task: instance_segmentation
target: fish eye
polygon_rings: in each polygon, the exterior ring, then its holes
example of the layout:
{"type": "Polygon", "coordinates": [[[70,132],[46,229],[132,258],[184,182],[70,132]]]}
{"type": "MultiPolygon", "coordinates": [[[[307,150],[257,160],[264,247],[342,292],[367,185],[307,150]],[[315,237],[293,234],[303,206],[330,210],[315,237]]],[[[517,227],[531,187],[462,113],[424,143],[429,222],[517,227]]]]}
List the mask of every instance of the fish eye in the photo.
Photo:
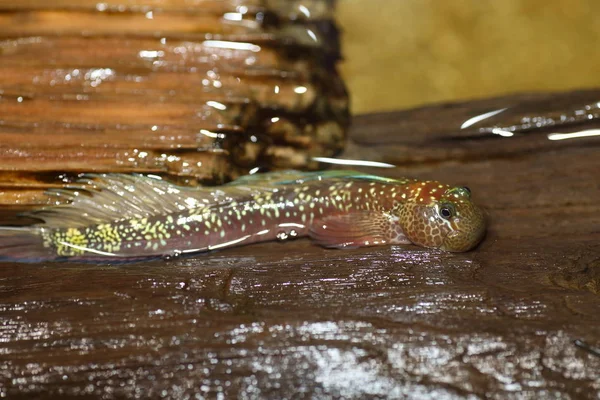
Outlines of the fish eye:
{"type": "Polygon", "coordinates": [[[441,207],[439,212],[442,218],[446,219],[450,219],[453,215],[453,213],[450,207],[446,206],[442,206],[444,207],[441,207]]]}

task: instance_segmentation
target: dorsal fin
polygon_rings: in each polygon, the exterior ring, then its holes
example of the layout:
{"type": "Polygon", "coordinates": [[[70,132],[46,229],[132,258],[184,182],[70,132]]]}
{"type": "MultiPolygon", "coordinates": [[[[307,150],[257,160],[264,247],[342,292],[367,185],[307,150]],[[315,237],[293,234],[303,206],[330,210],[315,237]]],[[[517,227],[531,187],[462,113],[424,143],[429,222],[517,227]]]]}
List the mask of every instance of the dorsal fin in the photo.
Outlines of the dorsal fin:
{"type": "Polygon", "coordinates": [[[240,186],[228,188],[220,187],[182,187],[156,178],[139,175],[108,174],[104,175],[86,175],[79,181],[62,189],[54,189],[47,192],[48,196],[56,199],[57,206],[47,207],[26,215],[43,220],[47,226],[54,228],[79,227],[133,218],[137,219],[160,214],[168,214],[232,201],[233,196],[251,194],[255,191],[249,187],[240,186]]]}
{"type": "Polygon", "coordinates": [[[62,189],[54,189],[47,192],[48,196],[55,199],[56,206],[50,206],[26,215],[43,220],[48,227],[55,228],[81,227],[127,219],[138,219],[227,203],[242,196],[250,196],[261,192],[278,190],[277,186],[302,184],[307,182],[326,179],[361,179],[391,183],[403,182],[352,171],[334,170],[322,172],[308,172],[290,171],[276,172],[244,176],[226,185],[211,187],[182,187],[163,180],[158,177],[152,177],[135,174],[95,174],[85,175],[78,181],[62,189]]]}

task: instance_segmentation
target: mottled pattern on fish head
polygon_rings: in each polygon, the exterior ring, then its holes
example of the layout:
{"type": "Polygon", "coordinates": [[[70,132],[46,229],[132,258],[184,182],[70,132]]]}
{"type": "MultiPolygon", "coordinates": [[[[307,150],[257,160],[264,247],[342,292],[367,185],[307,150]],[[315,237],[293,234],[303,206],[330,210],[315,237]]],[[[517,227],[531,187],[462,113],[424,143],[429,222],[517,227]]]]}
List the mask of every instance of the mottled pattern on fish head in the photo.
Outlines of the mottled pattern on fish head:
{"type": "Polygon", "coordinates": [[[485,231],[485,222],[482,210],[472,203],[470,189],[462,187],[453,188],[435,181],[414,183],[409,188],[406,201],[398,210],[400,223],[407,237],[412,243],[426,247],[439,248],[448,251],[457,252],[468,251],[477,245],[483,238],[485,231]]]}
{"type": "Polygon", "coordinates": [[[485,235],[486,227],[486,221],[482,209],[476,205],[471,200],[471,193],[469,189],[465,187],[457,187],[450,189],[444,193],[438,207],[441,216],[449,222],[452,229],[444,239],[442,249],[456,252],[467,251],[473,248],[479,244],[485,235]]]}

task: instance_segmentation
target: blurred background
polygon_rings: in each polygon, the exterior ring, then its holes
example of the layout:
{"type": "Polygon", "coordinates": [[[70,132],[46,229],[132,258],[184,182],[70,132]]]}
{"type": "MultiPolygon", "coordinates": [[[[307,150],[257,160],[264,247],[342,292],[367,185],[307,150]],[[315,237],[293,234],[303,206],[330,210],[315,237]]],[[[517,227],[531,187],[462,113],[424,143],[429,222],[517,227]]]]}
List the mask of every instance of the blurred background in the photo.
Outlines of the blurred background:
{"type": "Polygon", "coordinates": [[[597,50],[600,39],[600,1],[596,0],[364,0],[339,0],[337,17],[343,30],[343,51],[346,59],[341,68],[351,93],[353,114],[402,108],[433,102],[484,97],[524,91],[547,91],[599,86],[600,78],[597,68],[600,54],[597,50]]]}

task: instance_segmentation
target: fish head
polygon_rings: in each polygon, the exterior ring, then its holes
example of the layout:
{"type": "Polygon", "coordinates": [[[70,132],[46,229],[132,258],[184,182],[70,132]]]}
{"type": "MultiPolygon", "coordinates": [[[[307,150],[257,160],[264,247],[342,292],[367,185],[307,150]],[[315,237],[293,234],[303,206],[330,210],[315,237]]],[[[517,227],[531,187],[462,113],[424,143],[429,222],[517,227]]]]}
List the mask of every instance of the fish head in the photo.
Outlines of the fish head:
{"type": "Polygon", "coordinates": [[[452,252],[462,252],[470,250],[477,246],[484,237],[486,229],[486,223],[483,212],[480,208],[471,201],[471,191],[465,187],[454,187],[445,189],[437,196],[427,203],[416,201],[406,203],[400,211],[399,221],[407,238],[413,243],[421,246],[440,249],[452,252]]]}

